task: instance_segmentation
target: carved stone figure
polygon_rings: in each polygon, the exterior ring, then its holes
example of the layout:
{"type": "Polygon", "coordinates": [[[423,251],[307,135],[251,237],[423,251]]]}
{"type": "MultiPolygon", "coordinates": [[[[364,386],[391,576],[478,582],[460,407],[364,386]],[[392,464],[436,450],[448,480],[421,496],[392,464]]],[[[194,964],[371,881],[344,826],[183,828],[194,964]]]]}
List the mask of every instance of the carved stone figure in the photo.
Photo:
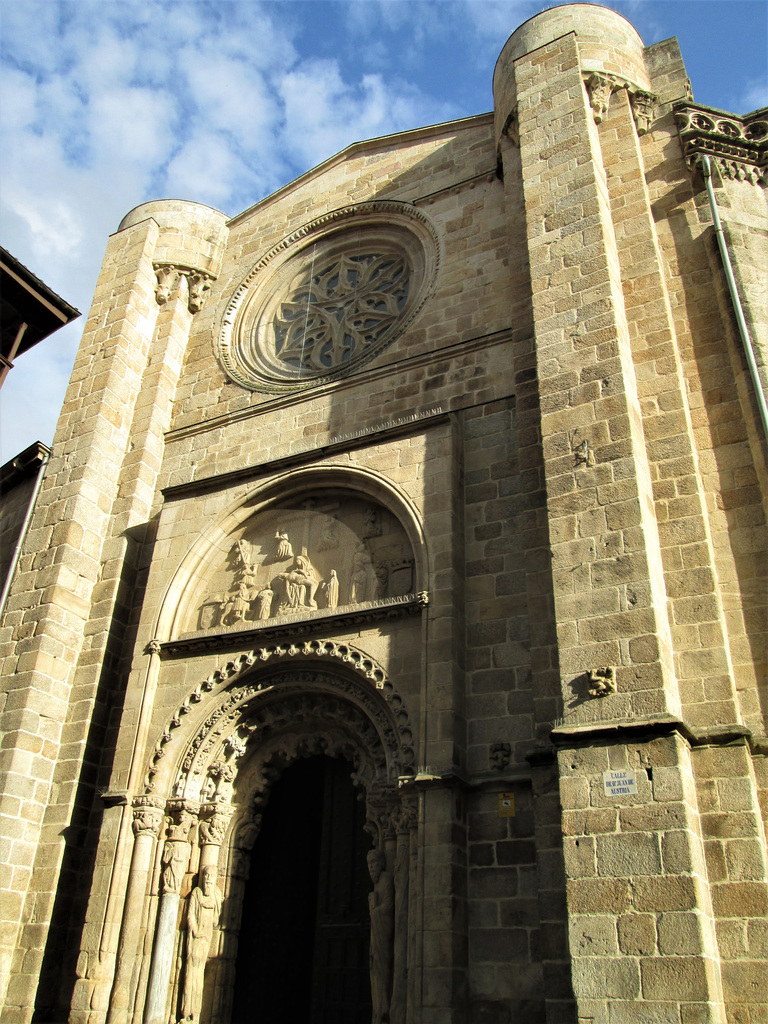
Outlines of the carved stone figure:
{"type": "Polygon", "coordinates": [[[376,506],[370,506],[366,509],[363,533],[363,537],[367,538],[378,537],[382,535],[382,527],[380,511],[376,506]]]}
{"type": "Polygon", "coordinates": [[[192,1022],[199,1021],[203,995],[204,974],[214,928],[217,926],[221,910],[222,894],[216,886],[217,871],[215,867],[208,865],[201,871],[201,885],[193,889],[190,895],[187,913],[187,934],[183,994],[180,1020],[192,1022]]]}
{"type": "Polygon", "coordinates": [[[497,770],[502,770],[509,765],[511,757],[511,744],[507,742],[497,742],[490,745],[489,756],[489,760],[491,767],[497,770]]]}
{"type": "Polygon", "coordinates": [[[276,558],[279,561],[284,561],[293,557],[293,550],[286,531],[278,530],[276,534],[277,543],[276,558]]]}
{"type": "Polygon", "coordinates": [[[303,607],[316,610],[315,594],[320,583],[304,549],[301,555],[297,556],[294,565],[290,571],[279,575],[279,579],[284,581],[286,592],[286,600],[281,604],[281,608],[288,611],[303,607]]]}
{"type": "Polygon", "coordinates": [[[375,564],[374,569],[375,584],[374,599],[383,599],[388,595],[389,572],[389,566],[384,562],[375,564]]]}
{"type": "Polygon", "coordinates": [[[352,563],[350,589],[350,603],[361,603],[370,599],[370,577],[372,572],[371,559],[365,547],[361,542],[355,552],[352,563]]]}
{"type": "Polygon", "coordinates": [[[229,617],[232,622],[244,621],[246,615],[250,608],[250,592],[249,588],[245,582],[241,581],[238,585],[233,595],[228,599],[227,603],[229,607],[229,617]]]}
{"type": "Polygon", "coordinates": [[[268,585],[258,592],[256,600],[257,604],[257,619],[264,620],[271,617],[271,609],[274,592],[268,585]]]}
{"type": "Polygon", "coordinates": [[[189,844],[181,841],[170,840],[165,843],[162,858],[163,869],[162,874],[163,892],[179,893],[189,857],[189,844]]]}
{"type": "Polygon", "coordinates": [[[373,1017],[373,1024],[382,1024],[389,1020],[389,1009],[392,985],[393,956],[394,908],[394,885],[391,873],[386,870],[384,854],[379,849],[369,852],[367,859],[370,876],[375,888],[369,895],[369,906],[371,927],[370,950],[370,967],[373,1017]]]}
{"type": "Polygon", "coordinates": [[[252,562],[252,549],[250,544],[244,537],[238,540],[236,545],[239,559],[243,569],[250,569],[252,562]]]}
{"type": "Polygon", "coordinates": [[[323,518],[319,543],[320,550],[329,550],[337,548],[340,542],[340,521],[331,515],[323,518]]]}
{"type": "Polygon", "coordinates": [[[337,574],[335,569],[332,569],[328,579],[321,584],[325,592],[327,607],[331,609],[336,608],[338,604],[339,590],[339,583],[337,574]]]}
{"type": "Polygon", "coordinates": [[[609,666],[604,668],[592,669],[589,673],[589,681],[590,685],[589,690],[590,695],[597,697],[602,697],[616,692],[615,669],[609,666]]]}

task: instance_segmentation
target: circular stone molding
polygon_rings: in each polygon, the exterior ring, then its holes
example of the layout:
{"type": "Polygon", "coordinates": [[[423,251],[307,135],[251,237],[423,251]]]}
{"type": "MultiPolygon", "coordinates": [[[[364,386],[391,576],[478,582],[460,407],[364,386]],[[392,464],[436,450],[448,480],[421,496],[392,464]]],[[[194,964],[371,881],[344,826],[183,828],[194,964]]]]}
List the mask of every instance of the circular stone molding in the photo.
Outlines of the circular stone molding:
{"type": "Polygon", "coordinates": [[[375,357],[407,328],[422,306],[433,285],[439,265],[439,244],[436,232],[425,216],[413,207],[399,202],[374,201],[338,209],[305,225],[281,241],[260,259],[226,305],[216,344],[216,356],[229,378],[249,390],[276,392],[292,391],[338,378],[375,357]]]}

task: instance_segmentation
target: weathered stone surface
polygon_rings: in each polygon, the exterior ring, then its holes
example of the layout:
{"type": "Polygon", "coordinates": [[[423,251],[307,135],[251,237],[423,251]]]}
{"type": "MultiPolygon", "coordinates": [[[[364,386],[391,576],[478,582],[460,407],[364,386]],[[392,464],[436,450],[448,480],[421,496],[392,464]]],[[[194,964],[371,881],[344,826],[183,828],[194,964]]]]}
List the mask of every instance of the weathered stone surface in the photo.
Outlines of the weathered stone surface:
{"type": "MultiPolygon", "coordinates": [[[[714,147],[735,131],[745,153],[717,152],[717,192],[759,352],[768,346],[761,253],[766,214],[757,163],[747,164],[763,122],[693,108],[675,41],[646,47],[621,15],[593,5],[564,5],[531,18],[508,41],[495,71],[494,113],[353,146],[233,219],[190,202],[148,202],[130,213],[110,240],[45,478],[0,628],[3,685],[0,811],[0,970],[7,1021],[70,1020],[75,1024],[126,1024],[130,1017],[177,1019],[186,982],[205,1020],[235,1020],[259,957],[249,931],[271,805],[295,765],[342,765],[356,785],[345,831],[320,792],[284,812],[295,826],[270,877],[285,912],[269,927],[277,945],[283,918],[314,942],[314,923],[288,917],[300,898],[276,869],[321,842],[312,871],[327,871],[352,849],[375,848],[370,880],[356,876],[357,960],[367,966],[372,936],[375,1016],[399,1024],[757,1024],[768,1006],[765,722],[768,612],[765,456],[699,172],[691,176],[694,118],[719,119],[706,136],[714,147]],[[217,866],[224,903],[201,952],[182,926],[202,869],[217,866]]],[[[17,530],[23,495],[14,497],[2,522],[17,530]]]]}

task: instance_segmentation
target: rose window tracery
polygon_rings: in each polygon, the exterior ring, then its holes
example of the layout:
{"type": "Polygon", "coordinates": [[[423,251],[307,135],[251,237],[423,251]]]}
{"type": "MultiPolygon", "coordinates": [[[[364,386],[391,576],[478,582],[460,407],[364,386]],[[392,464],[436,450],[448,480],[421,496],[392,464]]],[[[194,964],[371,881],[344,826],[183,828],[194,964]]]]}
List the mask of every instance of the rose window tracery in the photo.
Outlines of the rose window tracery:
{"type": "Polygon", "coordinates": [[[290,284],[273,322],[276,354],[282,362],[298,371],[321,372],[331,370],[364,354],[394,323],[403,311],[409,293],[410,269],[404,256],[395,254],[371,254],[350,256],[343,254],[299,272],[290,284]]]}

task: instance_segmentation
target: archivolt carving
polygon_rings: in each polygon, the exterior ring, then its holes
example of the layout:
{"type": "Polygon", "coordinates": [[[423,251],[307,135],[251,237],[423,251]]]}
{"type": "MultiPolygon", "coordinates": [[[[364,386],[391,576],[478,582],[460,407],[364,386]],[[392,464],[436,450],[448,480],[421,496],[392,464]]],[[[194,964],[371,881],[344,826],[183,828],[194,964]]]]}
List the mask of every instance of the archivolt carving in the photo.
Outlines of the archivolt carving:
{"type": "Polygon", "coordinates": [[[172,795],[207,800],[227,800],[240,762],[255,734],[264,739],[279,728],[280,715],[289,704],[292,722],[312,704],[314,718],[326,715],[324,709],[333,709],[332,719],[348,725],[354,714],[356,735],[366,734],[370,745],[387,753],[382,770],[391,778],[412,773],[415,760],[412,730],[404,703],[381,667],[371,658],[349,645],[329,640],[309,640],[302,644],[274,644],[244,654],[212,673],[196,687],[172,715],[158,741],[147,776],[145,792],[155,791],[156,777],[167,748],[186,717],[210,692],[215,705],[187,744],[172,795]],[[232,686],[233,679],[257,666],[274,669],[240,686],[232,686]],[[354,671],[355,675],[332,675],[317,664],[324,658],[354,671]],[[303,667],[274,672],[289,659],[303,667]]]}

